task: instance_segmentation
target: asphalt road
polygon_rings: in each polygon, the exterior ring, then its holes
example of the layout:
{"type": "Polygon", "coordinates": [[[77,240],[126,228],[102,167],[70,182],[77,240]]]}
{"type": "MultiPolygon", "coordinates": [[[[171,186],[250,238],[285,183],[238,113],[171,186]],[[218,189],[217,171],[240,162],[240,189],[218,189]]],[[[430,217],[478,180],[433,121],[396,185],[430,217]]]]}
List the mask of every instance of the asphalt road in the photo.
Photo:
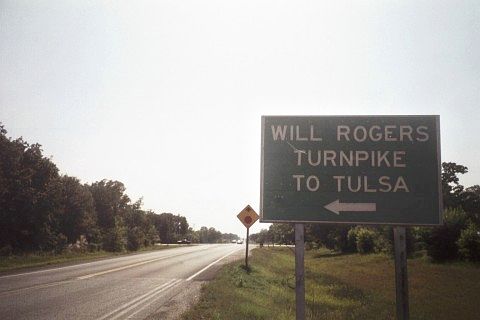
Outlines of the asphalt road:
{"type": "MultiPolygon", "coordinates": [[[[171,307],[175,296],[188,300],[192,298],[187,293],[195,287],[196,282],[208,279],[209,275],[222,263],[242,254],[245,249],[244,245],[228,244],[189,246],[120,257],[75,265],[17,273],[0,276],[0,316],[1,320],[14,319],[138,319],[152,318],[163,309],[161,319],[171,319],[176,317],[175,312],[176,307],[171,307]]],[[[182,301],[188,305],[192,301],[182,301]]]]}

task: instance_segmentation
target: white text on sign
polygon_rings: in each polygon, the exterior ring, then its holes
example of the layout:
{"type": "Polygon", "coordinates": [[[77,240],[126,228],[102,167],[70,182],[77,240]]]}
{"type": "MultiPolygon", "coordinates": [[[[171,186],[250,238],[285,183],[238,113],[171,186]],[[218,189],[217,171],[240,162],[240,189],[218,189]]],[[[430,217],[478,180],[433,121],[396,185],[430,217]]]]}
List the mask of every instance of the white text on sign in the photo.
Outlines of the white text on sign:
{"type": "MultiPolygon", "coordinates": [[[[296,167],[358,167],[385,168],[407,168],[407,153],[403,150],[363,150],[299,149],[287,141],[310,141],[319,142],[323,141],[321,134],[321,128],[316,128],[313,124],[306,127],[298,125],[271,125],[271,131],[273,141],[286,141],[292,148],[296,156],[296,167]]],[[[337,125],[335,135],[337,142],[353,141],[361,143],[366,142],[425,142],[429,141],[428,127],[423,125],[418,126],[404,125],[384,125],[358,126],[337,125]]],[[[337,193],[347,191],[356,193],[361,192],[369,193],[382,192],[410,192],[406,178],[400,175],[395,177],[384,175],[377,178],[372,178],[365,176],[332,175],[337,193]]],[[[315,192],[321,190],[322,182],[317,175],[292,174],[296,191],[306,191],[315,192]]]]}

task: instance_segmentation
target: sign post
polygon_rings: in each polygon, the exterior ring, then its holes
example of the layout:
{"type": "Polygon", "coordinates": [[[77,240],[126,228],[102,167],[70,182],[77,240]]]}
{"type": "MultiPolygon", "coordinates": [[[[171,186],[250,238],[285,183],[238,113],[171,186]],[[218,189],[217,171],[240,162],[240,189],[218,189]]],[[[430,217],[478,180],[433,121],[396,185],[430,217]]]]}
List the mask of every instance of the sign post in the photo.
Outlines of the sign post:
{"type": "Polygon", "coordinates": [[[295,275],[296,307],[296,320],[305,320],[305,282],[304,259],[304,225],[297,223],[295,226],[295,275]]]}
{"type": "Polygon", "coordinates": [[[246,240],[246,244],[245,265],[248,270],[248,258],[249,236],[249,230],[250,226],[254,224],[259,218],[258,214],[253,210],[250,205],[247,205],[237,216],[239,220],[243,223],[247,230],[246,240]]]}
{"type": "MultiPolygon", "coordinates": [[[[272,223],[316,223],[390,225],[395,226],[395,241],[397,304],[397,319],[408,319],[408,286],[405,244],[405,226],[435,226],[442,223],[442,205],[439,116],[403,116],[262,116],[261,180],[260,221],[272,223]]],[[[297,251],[296,259],[304,258],[297,251]]]]}
{"type": "Polygon", "coordinates": [[[245,266],[247,269],[247,271],[249,267],[248,262],[248,254],[249,238],[249,226],[247,229],[246,241],[246,245],[245,260],[245,266]]]}
{"type": "Polygon", "coordinates": [[[406,236],[405,227],[394,227],[394,237],[395,271],[396,297],[396,314],[398,320],[409,320],[409,308],[408,287],[407,264],[406,240],[406,236]]]}

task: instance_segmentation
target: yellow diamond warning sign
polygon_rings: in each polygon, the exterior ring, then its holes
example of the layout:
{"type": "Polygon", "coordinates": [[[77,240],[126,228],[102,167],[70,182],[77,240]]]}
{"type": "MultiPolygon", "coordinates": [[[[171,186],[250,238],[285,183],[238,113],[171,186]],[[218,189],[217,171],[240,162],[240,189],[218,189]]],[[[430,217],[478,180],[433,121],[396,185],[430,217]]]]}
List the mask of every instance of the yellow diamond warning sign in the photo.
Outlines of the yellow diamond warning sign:
{"type": "Polygon", "coordinates": [[[243,223],[246,228],[248,228],[256,222],[259,218],[258,214],[254,211],[255,210],[248,205],[237,215],[237,216],[239,220],[243,223]]]}

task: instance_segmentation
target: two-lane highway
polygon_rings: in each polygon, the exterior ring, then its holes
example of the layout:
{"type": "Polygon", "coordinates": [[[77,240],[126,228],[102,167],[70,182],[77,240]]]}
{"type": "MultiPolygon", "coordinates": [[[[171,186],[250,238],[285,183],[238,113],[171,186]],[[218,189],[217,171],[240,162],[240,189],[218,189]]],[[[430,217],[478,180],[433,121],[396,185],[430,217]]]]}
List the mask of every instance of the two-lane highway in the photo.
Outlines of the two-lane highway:
{"type": "MultiPolygon", "coordinates": [[[[143,319],[169,303],[174,296],[189,288],[190,284],[204,274],[215,265],[241,255],[245,246],[232,244],[190,246],[133,255],[62,267],[5,275],[0,277],[0,319],[143,319]]],[[[172,318],[166,314],[164,318],[172,318]]]]}

